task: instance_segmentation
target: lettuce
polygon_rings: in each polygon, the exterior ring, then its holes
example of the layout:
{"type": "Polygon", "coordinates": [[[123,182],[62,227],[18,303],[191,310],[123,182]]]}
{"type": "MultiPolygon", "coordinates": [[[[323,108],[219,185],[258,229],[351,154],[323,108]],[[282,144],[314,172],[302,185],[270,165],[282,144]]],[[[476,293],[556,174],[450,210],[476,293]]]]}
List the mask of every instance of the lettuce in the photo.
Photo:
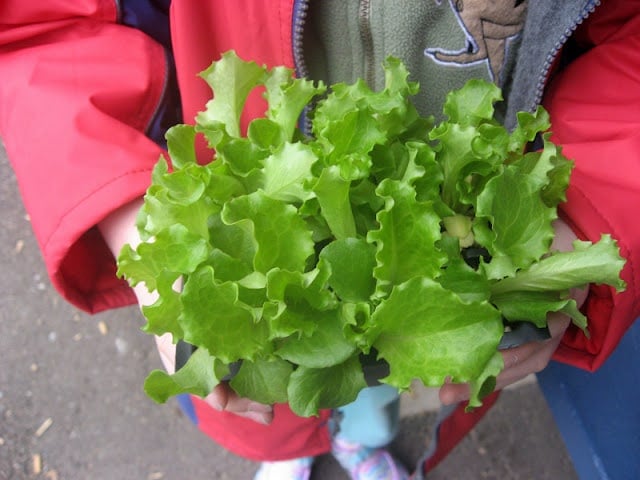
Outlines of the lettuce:
{"type": "Polygon", "coordinates": [[[418,90],[401,61],[390,57],[385,61],[386,88],[375,93],[363,82],[330,86],[295,78],[283,67],[268,69],[228,53],[201,74],[215,93],[193,125],[175,125],[167,133],[169,159],[159,159],[137,221],[143,241],[136,250],[126,245],[118,259],[118,272],[133,285],[142,282],[159,294],[156,303],[143,309],[148,334],[168,333],[197,347],[197,353],[174,375],[154,370],[144,384],[148,396],[161,403],[174,394],[187,392],[204,396],[229,373],[229,365],[241,365],[230,384],[239,394],[264,403],[288,402],[295,413],[306,416],[350,403],[371,380],[366,372],[382,364],[387,372],[372,379],[405,390],[416,378],[428,386],[441,386],[446,379],[472,384],[471,406],[477,406],[504,366],[497,349],[507,324],[525,321],[544,327],[547,313],[561,310],[586,331],[586,320],[568,294],[569,289],[596,282],[624,289],[619,274],[624,262],[609,234],[596,243],[578,242],[571,253],[551,252],[558,203],[563,202],[572,164],[549,139],[549,119],[544,109],[518,115],[518,126],[509,133],[494,117],[494,106],[502,97],[497,86],[476,79],[448,95],[444,108],[446,120],[436,125],[432,119],[419,116],[410,99],[418,90]],[[242,133],[241,116],[247,96],[261,88],[269,108],[242,133]],[[197,135],[205,138],[215,161],[198,164],[194,145],[197,135]],[[474,264],[465,259],[469,247],[483,252],[474,264]],[[309,136],[297,127],[302,114],[307,120],[309,136]],[[542,148],[530,152],[529,144],[540,135],[542,148]],[[177,293],[171,286],[181,276],[185,288],[177,293]]]}

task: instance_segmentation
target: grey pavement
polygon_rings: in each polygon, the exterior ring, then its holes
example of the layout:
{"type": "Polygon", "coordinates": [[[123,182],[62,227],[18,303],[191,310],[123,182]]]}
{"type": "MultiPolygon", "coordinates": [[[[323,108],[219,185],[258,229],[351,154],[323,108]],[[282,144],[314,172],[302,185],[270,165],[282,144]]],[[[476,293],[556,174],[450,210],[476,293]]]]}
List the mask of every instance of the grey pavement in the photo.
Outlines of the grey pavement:
{"type": "MultiPolygon", "coordinates": [[[[0,146],[0,196],[3,213],[0,217],[0,255],[3,267],[0,287],[0,480],[116,480],[251,479],[257,465],[227,452],[199,432],[182,414],[172,399],[165,405],[157,405],[145,396],[141,387],[148,372],[161,366],[152,338],[139,330],[144,321],[135,306],[92,316],[82,313],[60,299],[49,283],[21,201],[12,171],[0,146]]],[[[578,479],[551,415],[536,383],[532,381],[504,392],[497,405],[445,461],[429,475],[429,479],[553,479],[570,480],[578,479]]],[[[390,448],[405,463],[412,465],[419,456],[431,431],[435,415],[433,397],[429,392],[421,392],[418,397],[406,396],[399,435],[390,448]]],[[[348,478],[331,457],[318,458],[313,476],[314,480],[344,480],[348,478]]]]}

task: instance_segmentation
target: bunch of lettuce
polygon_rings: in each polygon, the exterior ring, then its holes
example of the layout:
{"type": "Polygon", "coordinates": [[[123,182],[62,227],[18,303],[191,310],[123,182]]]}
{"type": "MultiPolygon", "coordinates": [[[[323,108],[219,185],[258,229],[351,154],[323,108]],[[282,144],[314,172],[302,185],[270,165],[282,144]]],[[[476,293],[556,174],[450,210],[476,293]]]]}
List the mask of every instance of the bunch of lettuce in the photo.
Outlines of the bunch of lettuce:
{"type": "Polygon", "coordinates": [[[294,412],[304,417],[351,402],[366,385],[367,361],[388,363],[388,375],[377,380],[405,391],[416,378],[428,386],[441,386],[446,379],[472,384],[471,406],[479,405],[483,394],[491,389],[504,364],[497,348],[507,324],[525,321],[545,327],[547,312],[563,311],[585,330],[586,320],[568,294],[569,289],[593,282],[625,287],[618,275],[624,263],[613,240],[605,234],[598,243],[576,242],[574,252],[550,252],[557,205],[563,201],[572,165],[549,139],[547,112],[519,113],[517,127],[510,133],[494,117],[494,105],[502,96],[495,84],[473,80],[447,97],[442,124],[420,116],[409,100],[418,90],[401,61],[390,57],[384,64],[386,88],[375,93],[364,83],[325,85],[296,78],[284,67],[269,69],[227,53],[201,74],[215,93],[193,125],[174,125],[167,134],[171,169],[163,157],[155,168],[137,226],[144,241],[135,251],[126,245],[119,258],[119,274],[158,293],[158,301],[142,310],[148,321],[144,330],[152,335],[168,333],[198,348],[186,364],[173,375],[154,370],[144,384],[148,395],[159,402],[184,391],[205,397],[229,372],[229,365],[241,365],[229,383],[237,393],[263,403],[288,402],[294,412]],[[264,118],[254,119],[243,134],[239,120],[248,95],[261,88],[268,105],[264,118]],[[195,135],[203,135],[211,149],[211,163],[196,162],[195,135]],[[470,248],[483,250],[476,265],[466,262],[464,253],[470,248]],[[542,133],[542,148],[532,152],[526,147],[542,133]],[[299,129],[300,116],[306,118],[307,134],[299,129]],[[184,285],[179,292],[173,286],[180,277],[184,285]]]}

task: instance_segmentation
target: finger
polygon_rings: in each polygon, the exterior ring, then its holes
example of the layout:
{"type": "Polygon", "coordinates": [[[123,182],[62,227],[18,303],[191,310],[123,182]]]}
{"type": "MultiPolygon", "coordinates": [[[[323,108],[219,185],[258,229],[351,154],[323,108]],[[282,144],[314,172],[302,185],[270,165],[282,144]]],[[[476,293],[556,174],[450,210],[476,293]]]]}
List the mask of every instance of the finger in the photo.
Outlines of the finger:
{"type": "Polygon", "coordinates": [[[504,378],[515,377],[519,377],[529,363],[530,359],[535,356],[543,343],[538,341],[534,342],[530,342],[517,347],[506,350],[500,352],[503,358],[504,368],[498,377],[502,376],[504,378]]]}
{"type": "MultiPolygon", "coordinates": [[[[540,342],[533,342],[502,352],[505,367],[497,377],[496,382],[495,390],[500,390],[514,383],[523,379],[529,375],[541,371],[548,363],[556,347],[551,339],[540,342]]],[[[469,399],[470,389],[467,384],[449,384],[443,385],[440,390],[439,395],[440,399],[443,404],[451,404],[469,399]]]]}
{"type": "Polygon", "coordinates": [[[271,406],[258,403],[249,399],[238,396],[226,383],[221,383],[215,387],[211,393],[205,399],[213,408],[219,411],[224,411],[248,418],[262,424],[269,424],[273,419],[273,410],[271,406]]]}
{"type": "Polygon", "coordinates": [[[215,409],[219,411],[224,411],[238,415],[255,421],[259,423],[267,425],[271,423],[273,419],[273,410],[272,406],[259,403],[243,397],[238,396],[229,386],[227,383],[221,383],[215,387],[212,391],[204,400],[215,409]]]}
{"type": "Polygon", "coordinates": [[[530,343],[516,349],[512,352],[507,351],[503,353],[503,358],[505,362],[505,368],[497,378],[496,388],[500,389],[518,381],[533,373],[537,373],[543,370],[547,366],[559,344],[564,333],[570,322],[569,318],[563,315],[557,314],[550,315],[548,324],[551,338],[547,340],[530,343]]]}
{"type": "MultiPolygon", "coordinates": [[[[532,355],[523,362],[518,355],[509,355],[512,367],[504,370],[496,377],[496,385],[494,390],[500,390],[507,386],[525,378],[531,373],[533,373],[538,361],[536,353],[532,355]]],[[[470,399],[470,386],[466,383],[449,383],[442,386],[439,391],[439,398],[442,404],[448,405],[470,399]]]]}
{"type": "Polygon", "coordinates": [[[173,337],[171,333],[166,333],[160,336],[156,335],[155,340],[158,353],[167,373],[171,374],[175,373],[176,344],[173,340],[173,337]]]}
{"type": "Polygon", "coordinates": [[[552,339],[558,339],[558,344],[571,322],[571,318],[566,315],[558,312],[552,312],[548,314],[548,326],[552,339]]]}
{"type": "Polygon", "coordinates": [[[440,402],[444,405],[449,405],[463,401],[469,398],[470,394],[470,389],[468,384],[464,383],[451,383],[447,380],[445,384],[439,389],[439,398],[440,402]]]}
{"type": "MultiPolygon", "coordinates": [[[[547,340],[535,342],[530,342],[514,348],[502,351],[504,368],[496,379],[496,391],[523,379],[532,373],[537,373],[547,366],[563,335],[570,322],[569,318],[564,315],[551,313],[548,322],[551,338],[547,340]]],[[[469,399],[470,389],[467,384],[454,384],[446,381],[439,391],[440,401],[446,405],[469,399]]]]}
{"type": "MultiPolygon", "coordinates": [[[[499,389],[527,375],[528,359],[534,355],[539,347],[536,342],[532,342],[500,352],[503,356],[504,368],[498,376],[496,380],[496,389],[499,389]]],[[[470,394],[470,389],[468,384],[464,383],[452,383],[448,381],[440,388],[439,397],[441,402],[446,405],[463,401],[468,399],[470,394]]]]}

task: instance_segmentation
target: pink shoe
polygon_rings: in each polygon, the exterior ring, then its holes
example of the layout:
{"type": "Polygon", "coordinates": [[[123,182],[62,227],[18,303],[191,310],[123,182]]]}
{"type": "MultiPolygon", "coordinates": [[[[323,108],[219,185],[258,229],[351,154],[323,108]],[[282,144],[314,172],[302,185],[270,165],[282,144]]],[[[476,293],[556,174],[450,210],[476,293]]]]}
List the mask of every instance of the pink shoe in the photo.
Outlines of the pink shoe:
{"type": "Polygon", "coordinates": [[[363,446],[359,444],[351,444],[337,438],[332,442],[332,454],[340,464],[349,474],[352,480],[409,480],[409,475],[405,468],[394,460],[390,453],[383,449],[374,449],[363,446]]]}
{"type": "Polygon", "coordinates": [[[309,480],[314,457],[304,457],[295,459],[283,461],[269,462],[265,462],[261,463],[260,467],[256,473],[254,480],[309,480]]]}

